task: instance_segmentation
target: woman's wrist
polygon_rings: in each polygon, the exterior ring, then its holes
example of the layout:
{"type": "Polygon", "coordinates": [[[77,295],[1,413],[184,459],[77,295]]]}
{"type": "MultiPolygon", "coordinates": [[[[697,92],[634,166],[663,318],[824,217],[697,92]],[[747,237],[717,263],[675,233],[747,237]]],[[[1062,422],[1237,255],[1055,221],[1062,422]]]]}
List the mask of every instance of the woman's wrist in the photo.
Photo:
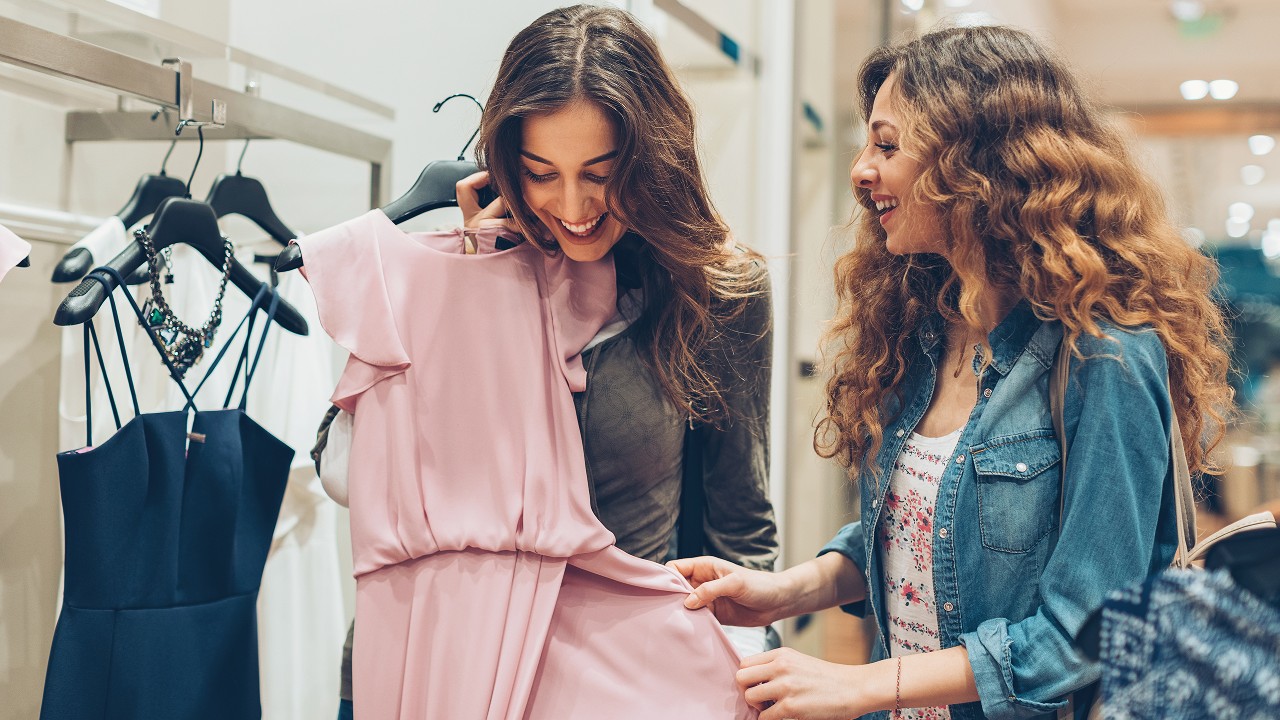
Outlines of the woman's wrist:
{"type": "Polygon", "coordinates": [[[859,598],[841,599],[841,589],[849,584],[841,579],[848,570],[847,565],[857,572],[851,561],[835,552],[814,559],[788,569],[778,575],[783,584],[782,593],[783,601],[780,605],[778,617],[773,618],[774,621],[812,612],[821,611],[859,598]]]}

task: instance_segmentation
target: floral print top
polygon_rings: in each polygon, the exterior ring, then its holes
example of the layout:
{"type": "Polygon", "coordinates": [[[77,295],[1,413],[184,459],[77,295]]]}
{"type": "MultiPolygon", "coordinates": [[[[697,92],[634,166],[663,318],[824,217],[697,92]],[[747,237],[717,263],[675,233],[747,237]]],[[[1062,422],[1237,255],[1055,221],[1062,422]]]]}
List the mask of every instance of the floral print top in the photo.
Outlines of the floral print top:
{"type": "MultiPolygon", "coordinates": [[[[904,446],[895,464],[885,499],[882,518],[876,531],[883,562],[889,647],[892,657],[940,650],[940,638],[932,574],[933,560],[933,518],[940,481],[960,436],[962,428],[942,437],[930,438],[913,433],[904,446]]],[[[930,720],[950,720],[948,707],[940,707],[904,709],[890,715],[893,719],[930,720]]]]}

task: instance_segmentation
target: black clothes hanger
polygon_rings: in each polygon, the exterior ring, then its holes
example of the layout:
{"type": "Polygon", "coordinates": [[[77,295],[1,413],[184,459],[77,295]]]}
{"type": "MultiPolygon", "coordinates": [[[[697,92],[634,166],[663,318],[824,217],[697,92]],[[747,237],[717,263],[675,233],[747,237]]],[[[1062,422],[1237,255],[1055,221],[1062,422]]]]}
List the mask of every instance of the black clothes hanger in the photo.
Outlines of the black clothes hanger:
{"type": "MultiPolygon", "coordinates": [[[[213,209],[205,203],[185,198],[169,198],[162,203],[149,227],[149,235],[156,251],[180,243],[193,247],[215,266],[222,266],[224,257],[223,239],[213,209]]],[[[61,326],[81,324],[94,316],[107,297],[119,285],[113,275],[91,281],[86,278],[62,301],[55,314],[54,323],[61,326]]],[[[146,264],[146,254],[141,245],[135,241],[106,265],[123,275],[146,264]]],[[[229,281],[250,297],[254,297],[265,283],[253,275],[243,264],[232,258],[229,281]]],[[[307,335],[309,331],[307,322],[298,311],[282,300],[275,319],[282,328],[298,335],[307,335]]]]}
{"type": "MultiPolygon", "coordinates": [[[[214,210],[207,204],[184,197],[164,199],[156,211],[147,231],[154,253],[180,242],[193,247],[216,267],[223,267],[226,249],[214,210]]],[[[65,326],[80,324],[92,318],[112,291],[118,286],[118,278],[109,272],[107,278],[85,279],[62,301],[55,314],[54,324],[65,326]]],[[[106,265],[121,275],[136,270],[147,262],[146,252],[140,242],[133,242],[106,265]]],[[[232,256],[228,280],[250,297],[255,297],[265,283],[257,278],[242,264],[232,256]]],[[[282,301],[275,320],[283,328],[297,335],[308,335],[308,323],[294,307],[282,301]]],[[[196,126],[200,136],[200,145],[191,178],[195,175],[203,150],[203,128],[196,126]]],[[[183,125],[180,121],[177,132],[181,132],[183,125]]]]}
{"type": "Polygon", "coordinates": [[[224,174],[215,179],[206,200],[219,218],[233,214],[241,215],[257,225],[275,240],[284,246],[297,236],[280,220],[269,202],[265,188],[259,180],[242,175],[240,167],[249,141],[246,142],[234,175],[224,174]]]}
{"type": "Polygon", "coordinates": [[[29,256],[23,258],[17,265],[17,267],[30,267],[30,260],[29,256]]]}
{"type": "MultiPolygon", "coordinates": [[[[187,195],[187,185],[180,180],[166,174],[167,163],[177,142],[175,137],[165,156],[158,174],[146,174],[141,177],[126,204],[116,215],[127,229],[155,212],[162,201],[170,197],[181,197],[187,195]]],[[[54,268],[51,280],[56,283],[70,282],[81,279],[96,263],[88,248],[74,248],[66,253],[54,268]]],[[[141,282],[136,274],[128,278],[129,285],[141,282]]],[[[158,112],[151,117],[153,121],[159,116],[158,112]]]]}
{"type": "MultiPolygon", "coordinates": [[[[456,160],[435,161],[428,164],[408,191],[381,209],[393,223],[400,224],[428,211],[457,205],[456,183],[479,170],[476,163],[464,159],[466,150],[479,132],[479,127],[463,147],[456,160]]],[[[286,271],[298,268],[303,264],[301,250],[297,245],[290,245],[279,255],[275,266],[278,271],[286,271]]],[[[479,205],[485,207],[497,197],[489,186],[480,190],[479,205]]],[[[455,93],[433,106],[433,112],[438,112],[445,103],[456,97],[467,97],[484,109],[473,96],[455,93]]]]}

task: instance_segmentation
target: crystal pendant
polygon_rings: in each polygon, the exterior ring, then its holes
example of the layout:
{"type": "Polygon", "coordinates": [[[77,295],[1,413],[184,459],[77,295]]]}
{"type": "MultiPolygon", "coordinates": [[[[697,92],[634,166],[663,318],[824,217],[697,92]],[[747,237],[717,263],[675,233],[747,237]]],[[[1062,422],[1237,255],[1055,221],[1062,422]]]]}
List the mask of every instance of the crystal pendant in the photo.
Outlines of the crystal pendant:
{"type": "Polygon", "coordinates": [[[150,327],[155,328],[161,326],[164,321],[164,314],[157,308],[152,308],[148,316],[148,320],[150,327]]]}

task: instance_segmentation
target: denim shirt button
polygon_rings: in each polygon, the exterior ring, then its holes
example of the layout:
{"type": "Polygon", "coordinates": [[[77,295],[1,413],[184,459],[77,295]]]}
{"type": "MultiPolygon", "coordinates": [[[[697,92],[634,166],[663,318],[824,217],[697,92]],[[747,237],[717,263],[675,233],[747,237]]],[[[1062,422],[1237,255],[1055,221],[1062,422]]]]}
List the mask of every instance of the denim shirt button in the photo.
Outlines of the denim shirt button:
{"type": "Polygon", "coordinates": [[[1020,462],[1015,465],[1015,469],[1020,473],[1024,473],[1028,471],[1028,466],[1024,463],[1020,462]]]}
{"type": "Polygon", "coordinates": [[[959,465],[963,464],[965,460],[965,456],[963,454],[956,457],[956,464],[959,465]]]}
{"type": "Polygon", "coordinates": [[[948,533],[947,529],[944,527],[939,530],[939,536],[944,539],[947,537],[948,533]]]}
{"type": "Polygon", "coordinates": [[[905,431],[900,428],[896,431],[895,436],[899,438],[904,437],[905,431]]]}
{"type": "Polygon", "coordinates": [[[873,499],[870,504],[873,509],[877,507],[878,501],[879,500],[873,499]]]}
{"type": "Polygon", "coordinates": [[[990,388],[986,388],[983,392],[984,397],[989,399],[992,395],[992,389],[990,388]]]}
{"type": "Polygon", "coordinates": [[[943,605],[944,610],[948,612],[953,611],[954,607],[951,602],[945,602],[943,605]]]}

